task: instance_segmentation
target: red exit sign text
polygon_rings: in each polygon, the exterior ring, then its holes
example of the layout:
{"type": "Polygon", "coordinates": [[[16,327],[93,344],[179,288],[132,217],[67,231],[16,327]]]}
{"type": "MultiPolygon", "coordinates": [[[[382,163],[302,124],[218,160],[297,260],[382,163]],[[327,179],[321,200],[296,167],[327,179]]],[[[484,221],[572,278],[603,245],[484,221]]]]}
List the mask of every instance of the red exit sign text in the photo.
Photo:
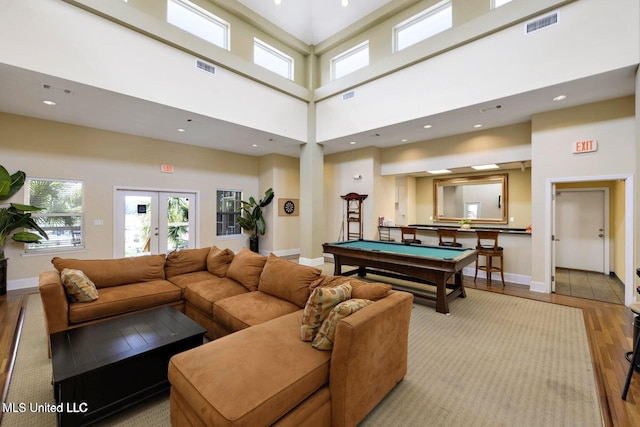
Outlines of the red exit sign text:
{"type": "Polygon", "coordinates": [[[575,142],[573,152],[577,154],[580,153],[584,153],[597,151],[597,141],[595,140],[583,140],[585,141],[581,141],[575,142]]]}

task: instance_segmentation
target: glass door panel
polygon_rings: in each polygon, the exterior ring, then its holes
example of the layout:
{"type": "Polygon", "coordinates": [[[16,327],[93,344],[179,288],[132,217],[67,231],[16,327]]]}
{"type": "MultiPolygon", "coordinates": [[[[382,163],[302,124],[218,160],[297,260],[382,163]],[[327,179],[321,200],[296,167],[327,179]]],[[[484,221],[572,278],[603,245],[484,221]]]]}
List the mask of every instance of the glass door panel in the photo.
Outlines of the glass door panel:
{"type": "Polygon", "coordinates": [[[146,255],[164,253],[187,248],[195,248],[195,225],[196,193],[178,193],[126,190],[116,190],[116,231],[114,257],[120,257],[141,256],[146,255]]]}

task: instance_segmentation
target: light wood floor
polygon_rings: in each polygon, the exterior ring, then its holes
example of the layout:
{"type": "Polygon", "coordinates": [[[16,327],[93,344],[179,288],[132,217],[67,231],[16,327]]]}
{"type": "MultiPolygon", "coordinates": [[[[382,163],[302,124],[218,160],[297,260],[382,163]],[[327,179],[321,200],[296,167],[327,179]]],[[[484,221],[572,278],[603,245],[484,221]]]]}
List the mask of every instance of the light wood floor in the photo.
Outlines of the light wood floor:
{"type": "MultiPolygon", "coordinates": [[[[605,426],[618,426],[623,427],[640,426],[640,374],[634,375],[626,402],[620,398],[629,365],[624,356],[632,348],[633,322],[632,313],[622,305],[556,294],[542,294],[528,291],[527,287],[507,283],[505,287],[495,281],[488,287],[483,279],[474,284],[473,279],[465,278],[465,286],[472,288],[532,299],[579,308],[583,310],[585,323],[589,339],[605,426]]],[[[15,334],[21,323],[21,309],[26,303],[28,292],[10,292],[5,296],[0,296],[0,383],[3,388],[2,398],[5,402],[15,349],[15,334]]]]}

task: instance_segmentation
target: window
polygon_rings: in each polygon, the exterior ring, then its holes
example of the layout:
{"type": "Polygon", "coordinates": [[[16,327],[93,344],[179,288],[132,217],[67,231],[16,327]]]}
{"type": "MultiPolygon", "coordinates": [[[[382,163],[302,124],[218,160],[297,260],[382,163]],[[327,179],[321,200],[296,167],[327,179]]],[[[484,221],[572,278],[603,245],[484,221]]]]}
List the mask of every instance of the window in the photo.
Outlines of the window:
{"type": "Polygon", "coordinates": [[[357,70],[369,65],[369,40],[331,59],[331,69],[332,79],[337,79],[357,70]]]}
{"type": "Polygon", "coordinates": [[[513,0],[491,0],[491,8],[494,9],[512,1],[513,0]]]}
{"type": "Polygon", "coordinates": [[[241,215],[240,211],[242,194],[240,191],[226,190],[217,190],[217,199],[216,218],[217,222],[216,231],[217,236],[239,235],[243,232],[237,222],[237,218],[241,215]]]}
{"type": "Polygon", "coordinates": [[[293,80],[293,73],[294,61],[291,57],[256,38],[254,38],[254,63],[267,69],[288,79],[293,80]]]}
{"type": "Polygon", "coordinates": [[[229,24],[220,18],[200,7],[186,0],[168,0],[167,5],[167,22],[209,42],[225,49],[229,50],[229,24]]]}
{"type": "Polygon", "coordinates": [[[65,181],[45,179],[27,179],[28,197],[27,204],[39,207],[44,209],[32,214],[39,226],[46,231],[49,238],[38,243],[30,243],[25,246],[28,253],[42,250],[51,250],[84,247],[83,230],[83,183],[78,181],[65,181]]]}
{"type": "Polygon", "coordinates": [[[393,29],[394,52],[397,52],[452,27],[452,6],[450,0],[445,0],[397,25],[393,29]]]}

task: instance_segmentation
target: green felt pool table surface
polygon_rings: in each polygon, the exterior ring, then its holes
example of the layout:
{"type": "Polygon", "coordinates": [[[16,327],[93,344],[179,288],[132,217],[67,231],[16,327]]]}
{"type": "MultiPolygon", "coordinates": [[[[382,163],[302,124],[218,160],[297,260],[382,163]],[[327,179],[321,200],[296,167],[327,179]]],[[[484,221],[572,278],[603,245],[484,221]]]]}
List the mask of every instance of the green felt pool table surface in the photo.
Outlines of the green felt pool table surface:
{"type": "Polygon", "coordinates": [[[449,248],[437,246],[417,245],[408,245],[401,243],[361,240],[358,241],[351,241],[332,243],[332,245],[339,245],[343,247],[365,250],[387,252],[415,256],[430,258],[435,258],[447,260],[452,260],[468,254],[475,250],[468,248],[449,248]]]}

